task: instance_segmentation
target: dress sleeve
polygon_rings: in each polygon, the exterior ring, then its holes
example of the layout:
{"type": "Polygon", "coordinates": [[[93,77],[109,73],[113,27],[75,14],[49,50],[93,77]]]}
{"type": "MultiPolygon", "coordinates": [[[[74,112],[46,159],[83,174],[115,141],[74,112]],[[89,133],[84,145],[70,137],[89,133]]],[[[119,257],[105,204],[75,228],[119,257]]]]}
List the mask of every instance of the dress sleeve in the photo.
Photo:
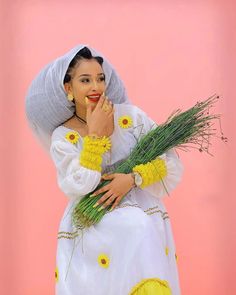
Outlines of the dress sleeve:
{"type": "Polygon", "coordinates": [[[82,197],[88,193],[93,191],[97,186],[100,182],[101,178],[101,172],[94,170],[89,169],[83,166],[81,166],[79,162],[80,152],[72,143],[64,141],[63,140],[56,140],[52,141],[50,149],[50,154],[53,161],[55,165],[57,172],[57,182],[59,187],[65,194],[69,199],[77,199],[82,197]]]}
{"type": "MultiPolygon", "coordinates": [[[[143,188],[143,190],[148,192],[154,196],[158,198],[162,198],[169,194],[177,185],[180,181],[182,177],[183,171],[183,166],[181,161],[179,157],[174,148],[172,148],[165,153],[160,156],[165,162],[167,170],[167,175],[163,179],[143,188]]],[[[137,125],[142,127],[143,132],[142,133],[143,135],[147,134],[150,130],[154,129],[158,126],[155,121],[154,121],[143,111],[137,107],[137,125]]]]}

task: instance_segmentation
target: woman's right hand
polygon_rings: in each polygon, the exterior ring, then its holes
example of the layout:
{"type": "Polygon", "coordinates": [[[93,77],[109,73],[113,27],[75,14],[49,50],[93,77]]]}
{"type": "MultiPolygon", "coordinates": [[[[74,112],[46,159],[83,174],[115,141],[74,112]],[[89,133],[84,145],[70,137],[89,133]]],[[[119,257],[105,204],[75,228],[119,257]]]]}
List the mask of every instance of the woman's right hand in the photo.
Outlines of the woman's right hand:
{"type": "Polygon", "coordinates": [[[113,121],[112,123],[113,118],[114,110],[113,104],[109,101],[105,95],[102,95],[93,111],[92,108],[92,103],[88,101],[87,104],[87,110],[86,119],[88,127],[88,133],[91,134],[95,133],[99,136],[107,136],[107,129],[108,131],[110,127],[111,128],[113,121]],[[106,111],[102,108],[106,105],[108,106],[108,110],[106,111]]]}

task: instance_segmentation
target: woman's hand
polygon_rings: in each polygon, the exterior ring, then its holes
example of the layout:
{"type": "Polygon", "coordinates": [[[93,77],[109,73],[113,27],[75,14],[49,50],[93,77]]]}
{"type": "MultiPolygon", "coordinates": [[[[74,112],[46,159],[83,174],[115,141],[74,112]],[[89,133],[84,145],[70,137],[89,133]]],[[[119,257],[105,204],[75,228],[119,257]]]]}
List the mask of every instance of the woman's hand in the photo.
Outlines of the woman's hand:
{"type": "Polygon", "coordinates": [[[86,105],[87,106],[87,110],[86,117],[88,128],[89,134],[93,134],[94,133],[98,135],[98,136],[102,136],[107,135],[107,131],[113,125],[113,121],[114,107],[111,101],[109,101],[107,97],[103,95],[102,95],[99,100],[95,108],[93,109],[92,110],[92,105],[93,104],[88,101],[86,105]]]}
{"type": "Polygon", "coordinates": [[[94,192],[91,196],[95,196],[103,192],[107,192],[99,199],[99,201],[94,205],[97,206],[103,203],[103,205],[99,208],[104,208],[108,206],[114,201],[115,201],[111,209],[112,210],[119,204],[121,200],[130,190],[134,185],[134,180],[131,174],[115,173],[114,174],[104,175],[101,178],[105,180],[112,179],[112,181],[100,189],[94,192]]]}

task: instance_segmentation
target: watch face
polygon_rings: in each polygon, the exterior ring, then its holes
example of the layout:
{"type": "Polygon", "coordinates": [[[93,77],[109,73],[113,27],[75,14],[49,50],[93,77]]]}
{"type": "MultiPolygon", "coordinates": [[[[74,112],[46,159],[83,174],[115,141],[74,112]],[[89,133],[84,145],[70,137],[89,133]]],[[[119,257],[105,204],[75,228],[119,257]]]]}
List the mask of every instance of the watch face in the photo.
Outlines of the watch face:
{"type": "Polygon", "coordinates": [[[142,183],[142,178],[139,173],[135,173],[135,182],[137,186],[140,186],[142,183]]]}

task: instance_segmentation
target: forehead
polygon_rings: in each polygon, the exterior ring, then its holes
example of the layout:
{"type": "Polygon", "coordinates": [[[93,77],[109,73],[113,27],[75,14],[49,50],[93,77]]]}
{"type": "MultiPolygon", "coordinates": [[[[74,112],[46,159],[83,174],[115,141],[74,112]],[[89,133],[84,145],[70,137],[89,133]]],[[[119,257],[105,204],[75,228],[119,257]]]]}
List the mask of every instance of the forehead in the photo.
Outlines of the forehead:
{"type": "Polygon", "coordinates": [[[93,74],[102,73],[103,71],[102,67],[101,66],[96,60],[92,59],[90,60],[81,60],[75,70],[75,74],[77,75],[86,74],[93,74]]]}

